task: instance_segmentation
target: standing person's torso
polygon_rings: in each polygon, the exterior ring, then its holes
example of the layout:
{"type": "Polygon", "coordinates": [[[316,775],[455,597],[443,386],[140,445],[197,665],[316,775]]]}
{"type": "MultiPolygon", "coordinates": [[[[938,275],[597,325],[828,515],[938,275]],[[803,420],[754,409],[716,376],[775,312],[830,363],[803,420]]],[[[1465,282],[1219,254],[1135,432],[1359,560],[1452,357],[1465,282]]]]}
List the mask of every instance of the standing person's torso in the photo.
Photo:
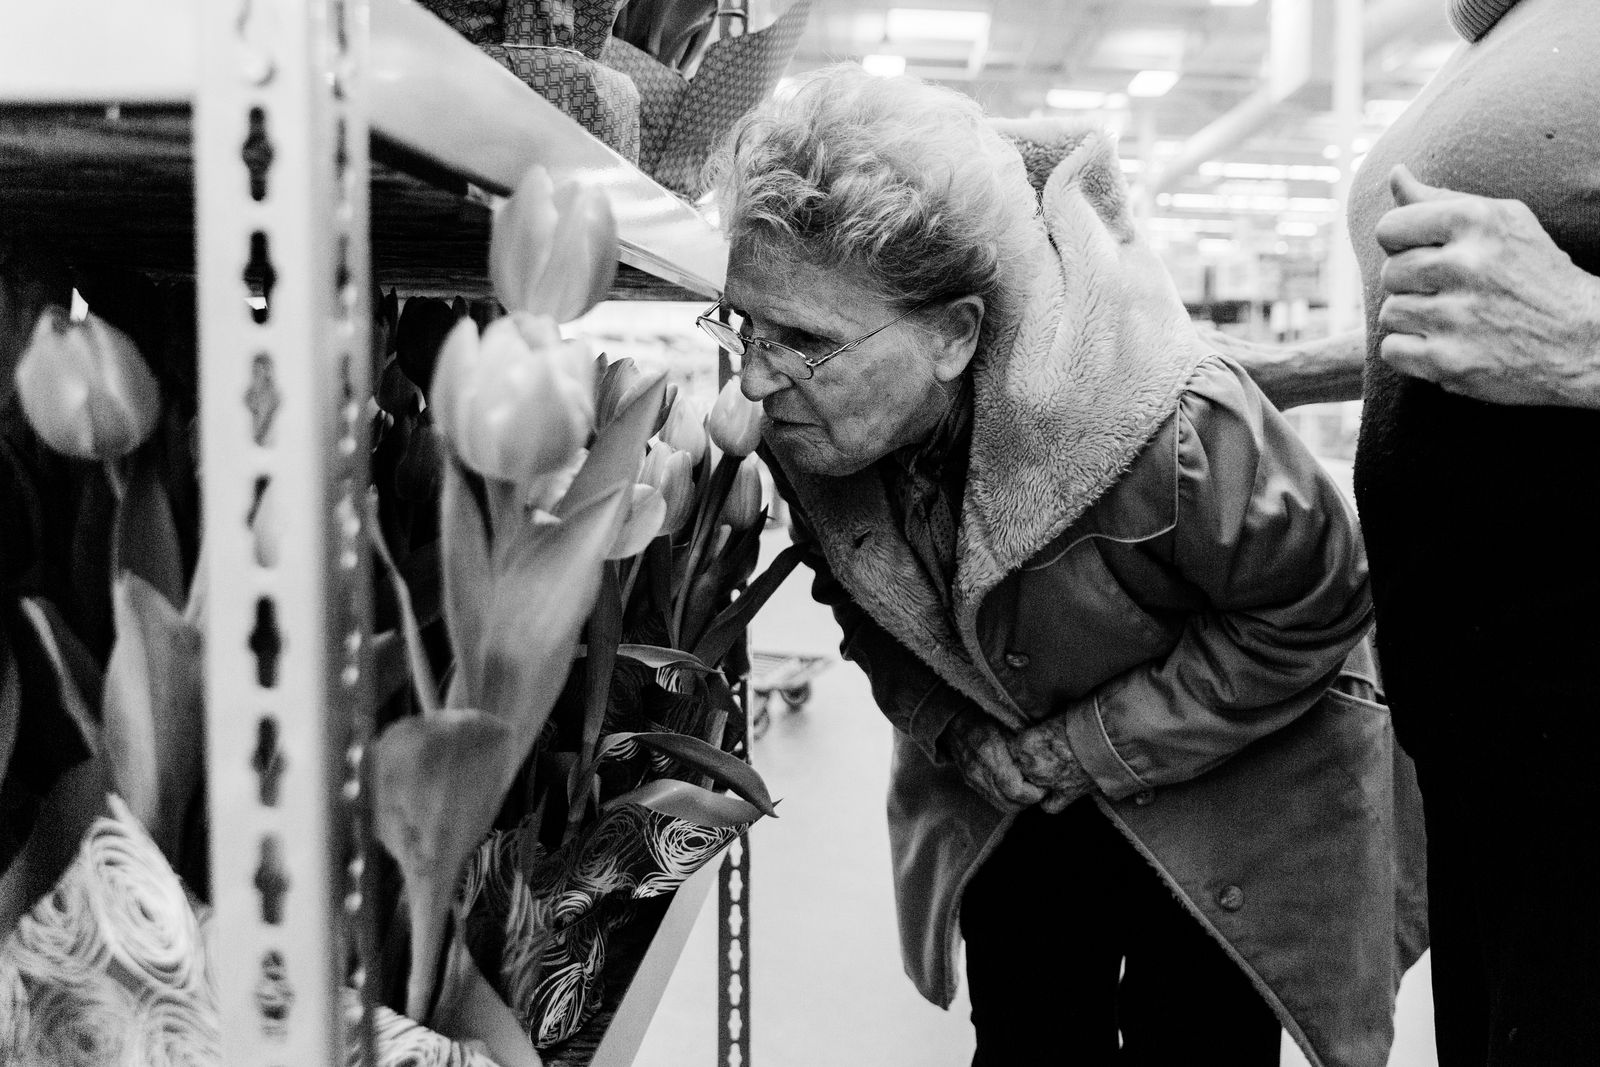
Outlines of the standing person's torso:
{"type": "Polygon", "coordinates": [[[1458,53],[1369,153],[1351,192],[1351,232],[1363,275],[1368,336],[1367,393],[1355,483],[1373,571],[1380,643],[1391,698],[1402,717],[1409,701],[1470,695],[1479,699],[1600,699],[1600,412],[1492,405],[1449,394],[1428,383],[1400,377],[1378,360],[1381,252],[1372,235],[1377,220],[1393,205],[1386,179],[1394,164],[1405,163],[1422,182],[1480,195],[1523,200],[1580,268],[1600,274],[1600,9],[1590,0],[1520,0],[1482,40],[1458,53]]]}

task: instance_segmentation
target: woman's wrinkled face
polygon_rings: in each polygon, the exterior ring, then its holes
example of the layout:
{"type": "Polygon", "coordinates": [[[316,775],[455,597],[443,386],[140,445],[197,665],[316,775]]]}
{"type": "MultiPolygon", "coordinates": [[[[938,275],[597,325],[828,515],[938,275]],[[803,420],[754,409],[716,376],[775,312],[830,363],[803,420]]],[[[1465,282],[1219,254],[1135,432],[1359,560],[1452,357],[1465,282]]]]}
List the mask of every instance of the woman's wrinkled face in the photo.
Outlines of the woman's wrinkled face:
{"type": "MultiPolygon", "coordinates": [[[[787,464],[816,475],[841,476],[855,473],[900,448],[926,439],[945,409],[949,396],[937,378],[933,356],[938,336],[912,316],[816,368],[811,379],[796,381],[776,371],[758,347],[751,347],[741,362],[743,393],[764,405],[763,437],[787,464]]],[[[850,269],[827,269],[736,241],[729,260],[725,303],[745,319],[745,332],[789,345],[815,357],[890,323],[903,310],[881,298],[863,275],[850,269]]]]}

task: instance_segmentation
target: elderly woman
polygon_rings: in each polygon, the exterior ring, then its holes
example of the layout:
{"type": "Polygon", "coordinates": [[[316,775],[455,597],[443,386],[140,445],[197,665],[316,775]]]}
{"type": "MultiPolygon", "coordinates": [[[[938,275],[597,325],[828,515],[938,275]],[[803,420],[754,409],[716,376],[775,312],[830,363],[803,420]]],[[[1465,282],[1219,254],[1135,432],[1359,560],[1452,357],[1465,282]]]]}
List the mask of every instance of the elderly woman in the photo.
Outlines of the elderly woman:
{"type": "Polygon", "coordinates": [[[741,361],[744,392],[765,405],[764,448],[813,553],[816,597],[833,606],[844,632],[843,652],[869,674],[875,699],[897,729],[889,813],[905,967],[925,997],[948,1006],[954,994],[957,929],[964,940],[979,1064],[1277,1064],[1281,1025],[1316,1064],[1383,1065],[1397,980],[1420,947],[1401,836],[1412,827],[1410,778],[1402,775],[1362,642],[1372,616],[1361,543],[1348,505],[1237,366],[1201,347],[1165,273],[1134,232],[1114,147],[1097,131],[1010,127],[1008,141],[965,96],[839,66],[814,74],[737,125],[719,163],[718,186],[731,249],[725,298],[699,322],[741,361]]]}

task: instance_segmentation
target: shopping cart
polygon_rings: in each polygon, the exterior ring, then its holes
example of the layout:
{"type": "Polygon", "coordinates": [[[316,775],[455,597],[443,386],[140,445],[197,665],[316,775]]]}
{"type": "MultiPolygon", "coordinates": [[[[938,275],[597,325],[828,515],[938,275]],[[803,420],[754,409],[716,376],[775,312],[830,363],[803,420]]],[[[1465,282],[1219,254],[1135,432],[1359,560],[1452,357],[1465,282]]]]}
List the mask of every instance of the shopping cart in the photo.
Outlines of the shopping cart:
{"type": "Polygon", "coordinates": [[[770,724],[772,703],[780,698],[790,712],[802,711],[811,696],[811,680],[832,662],[832,656],[751,650],[750,690],[756,698],[751,727],[753,737],[759,738],[770,724]]]}

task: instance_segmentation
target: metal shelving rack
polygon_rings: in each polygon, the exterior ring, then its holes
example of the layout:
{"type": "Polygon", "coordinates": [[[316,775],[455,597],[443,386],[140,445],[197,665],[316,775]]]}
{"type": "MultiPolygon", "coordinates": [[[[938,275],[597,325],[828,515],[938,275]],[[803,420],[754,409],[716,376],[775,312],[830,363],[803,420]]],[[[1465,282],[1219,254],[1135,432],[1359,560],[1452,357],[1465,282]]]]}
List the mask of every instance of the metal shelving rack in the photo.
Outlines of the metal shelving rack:
{"type": "MultiPolygon", "coordinates": [[[[360,796],[364,746],[371,729],[369,563],[362,523],[366,490],[371,168],[368,134],[488,193],[507,193],[532,163],[604,188],[619,222],[623,261],[677,290],[710,297],[720,292],[726,244],[696,211],[659,186],[410,0],[7,0],[0,15],[0,130],[20,108],[102,109],[113,128],[121,108],[187,109],[192,119],[193,193],[201,368],[203,518],[207,583],[207,762],[224,1054],[231,1067],[343,1063],[347,1022],[340,1004],[350,958],[368,959],[360,796]],[[247,518],[262,485],[269,485],[285,524],[275,561],[259,552],[247,518]]],[[[591,1063],[628,1063],[677,949],[653,944],[639,973],[656,972],[656,993],[619,1026],[611,1052],[604,1041],[591,1063]]],[[[713,876],[709,869],[686,884],[662,928],[680,946],[713,876]]]]}

